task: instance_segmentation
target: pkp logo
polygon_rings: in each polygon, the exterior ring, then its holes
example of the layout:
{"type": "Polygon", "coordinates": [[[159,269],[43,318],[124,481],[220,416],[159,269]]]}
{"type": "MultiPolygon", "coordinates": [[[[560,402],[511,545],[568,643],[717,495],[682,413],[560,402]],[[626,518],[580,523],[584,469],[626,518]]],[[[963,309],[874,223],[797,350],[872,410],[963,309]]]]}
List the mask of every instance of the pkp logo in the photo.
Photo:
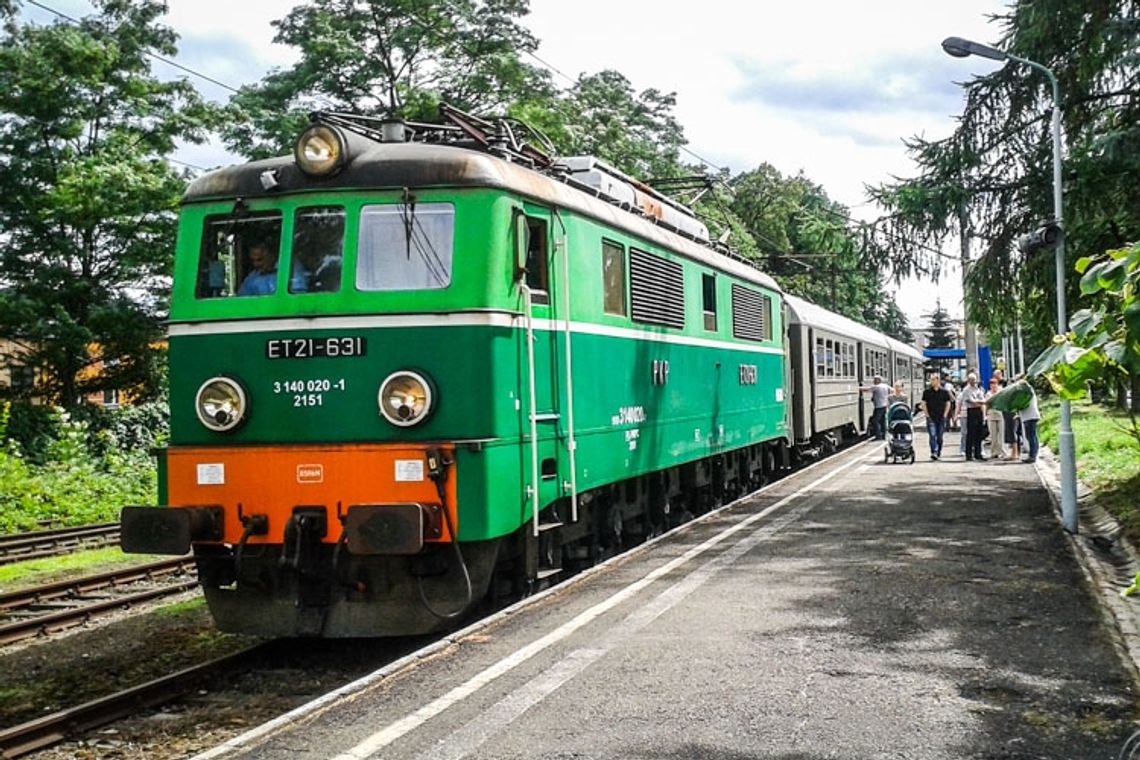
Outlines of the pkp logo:
{"type": "Polygon", "coordinates": [[[323,464],[302,464],[297,466],[296,471],[297,482],[303,484],[310,484],[323,483],[324,477],[323,464]]]}

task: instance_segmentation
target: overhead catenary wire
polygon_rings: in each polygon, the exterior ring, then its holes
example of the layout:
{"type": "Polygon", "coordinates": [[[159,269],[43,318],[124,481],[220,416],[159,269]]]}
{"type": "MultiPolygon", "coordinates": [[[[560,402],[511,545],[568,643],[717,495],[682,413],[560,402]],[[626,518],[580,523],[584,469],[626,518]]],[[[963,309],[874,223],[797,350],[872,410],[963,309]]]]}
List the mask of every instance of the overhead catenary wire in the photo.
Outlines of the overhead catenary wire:
{"type": "MultiPolygon", "coordinates": [[[[142,51],[146,56],[220,87],[233,93],[239,93],[239,89],[159,54],[149,50],[142,51]]],[[[36,0],[24,0],[28,4],[39,8],[69,22],[77,25],[82,23],[81,20],[60,11],[36,0]]]]}
{"type": "MultiPolygon", "coordinates": [[[[143,54],[152,59],[219,87],[234,94],[240,94],[241,89],[172,59],[150,50],[143,50],[143,54]]],[[[68,14],[62,12],[38,0],[25,0],[28,4],[41,9],[73,24],[80,25],[82,21],[68,14]]],[[[333,102],[319,95],[313,95],[312,97],[330,107],[337,107],[333,102]]]]}

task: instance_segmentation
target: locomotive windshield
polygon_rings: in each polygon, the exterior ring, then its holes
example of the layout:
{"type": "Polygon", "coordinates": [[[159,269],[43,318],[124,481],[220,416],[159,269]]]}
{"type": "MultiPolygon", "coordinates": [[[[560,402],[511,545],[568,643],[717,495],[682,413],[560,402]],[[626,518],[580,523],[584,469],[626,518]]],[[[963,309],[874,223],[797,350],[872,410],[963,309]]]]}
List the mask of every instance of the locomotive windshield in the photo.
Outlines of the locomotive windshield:
{"type": "MultiPolygon", "coordinates": [[[[219,298],[273,295],[277,291],[278,265],[282,255],[282,212],[274,211],[210,216],[205,219],[196,293],[198,298],[219,298]]],[[[294,217],[288,285],[289,293],[330,292],[339,290],[341,282],[341,263],[345,226],[344,208],[319,206],[299,208],[294,217]]]]}
{"type": "Polygon", "coordinates": [[[412,203],[407,204],[363,206],[361,213],[356,276],[357,288],[367,291],[385,291],[447,288],[451,282],[454,233],[454,206],[449,203],[412,203]]]}
{"type": "Polygon", "coordinates": [[[342,254],[345,226],[345,212],[342,207],[311,207],[299,209],[294,219],[289,289],[290,293],[309,292],[334,292],[340,289],[342,265],[342,254]]]}

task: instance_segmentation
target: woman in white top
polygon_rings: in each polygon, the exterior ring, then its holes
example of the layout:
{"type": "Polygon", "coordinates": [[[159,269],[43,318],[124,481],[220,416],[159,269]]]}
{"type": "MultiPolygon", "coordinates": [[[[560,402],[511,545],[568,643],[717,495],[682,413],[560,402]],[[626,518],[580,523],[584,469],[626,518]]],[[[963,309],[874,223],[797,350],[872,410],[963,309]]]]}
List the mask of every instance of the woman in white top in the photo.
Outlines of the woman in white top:
{"type": "Polygon", "coordinates": [[[1002,390],[999,379],[995,376],[990,378],[988,391],[985,398],[987,405],[986,420],[989,433],[991,456],[1000,459],[1004,459],[1006,455],[1004,447],[1004,422],[1003,413],[988,406],[991,399],[1002,390]]]}

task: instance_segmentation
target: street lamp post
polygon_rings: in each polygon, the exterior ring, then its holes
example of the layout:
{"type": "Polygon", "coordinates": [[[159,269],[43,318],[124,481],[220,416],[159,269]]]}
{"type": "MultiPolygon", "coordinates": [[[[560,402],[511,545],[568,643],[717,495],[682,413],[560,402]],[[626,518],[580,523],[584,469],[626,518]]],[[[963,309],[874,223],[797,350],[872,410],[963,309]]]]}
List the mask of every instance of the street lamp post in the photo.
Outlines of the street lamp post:
{"type": "MultiPolygon", "coordinates": [[[[1061,129],[1061,100],[1058,80],[1053,72],[1046,66],[982,44],[956,37],[950,37],[941,42],[945,52],[956,57],[975,55],[997,61],[1013,60],[1043,73],[1048,79],[1052,88],[1053,185],[1054,205],[1054,221],[1063,232],[1058,238],[1055,250],[1057,321],[1057,333],[1062,335],[1067,332],[1065,285],[1065,239],[1063,227],[1062,154],[1061,129]]],[[[1062,519],[1065,529],[1072,533],[1078,533],[1077,489],[1074,440],[1071,424],[1071,403],[1062,397],[1059,440],[1060,446],[1062,519]]]]}

